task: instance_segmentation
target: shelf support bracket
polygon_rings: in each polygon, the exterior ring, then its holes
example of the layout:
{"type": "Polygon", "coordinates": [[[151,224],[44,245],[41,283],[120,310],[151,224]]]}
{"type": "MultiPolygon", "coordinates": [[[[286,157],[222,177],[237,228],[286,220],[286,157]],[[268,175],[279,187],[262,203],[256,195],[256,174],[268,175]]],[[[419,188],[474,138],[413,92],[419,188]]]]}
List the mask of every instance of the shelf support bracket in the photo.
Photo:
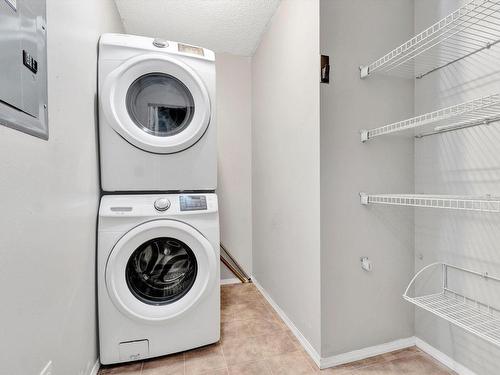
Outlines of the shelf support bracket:
{"type": "Polygon", "coordinates": [[[369,201],[368,196],[369,195],[363,192],[361,192],[359,193],[360,197],[360,203],[363,205],[368,205],[369,201]]]}
{"type": "Polygon", "coordinates": [[[361,66],[359,67],[360,71],[360,77],[361,79],[366,78],[369,74],[369,66],[361,66]]]}
{"type": "Polygon", "coordinates": [[[364,129],[360,131],[361,142],[364,143],[369,140],[369,134],[368,130],[364,129]]]}

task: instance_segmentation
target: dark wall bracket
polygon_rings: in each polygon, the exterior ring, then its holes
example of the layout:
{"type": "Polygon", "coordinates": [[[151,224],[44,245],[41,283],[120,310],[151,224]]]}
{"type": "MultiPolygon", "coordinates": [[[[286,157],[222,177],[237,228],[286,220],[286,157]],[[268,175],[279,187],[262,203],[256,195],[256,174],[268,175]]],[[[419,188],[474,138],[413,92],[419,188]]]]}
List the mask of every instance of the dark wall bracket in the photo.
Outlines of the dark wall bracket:
{"type": "Polygon", "coordinates": [[[321,78],[321,83],[329,83],[330,79],[330,69],[329,56],[325,55],[321,55],[321,62],[320,60],[321,66],[320,76],[321,78]]]}

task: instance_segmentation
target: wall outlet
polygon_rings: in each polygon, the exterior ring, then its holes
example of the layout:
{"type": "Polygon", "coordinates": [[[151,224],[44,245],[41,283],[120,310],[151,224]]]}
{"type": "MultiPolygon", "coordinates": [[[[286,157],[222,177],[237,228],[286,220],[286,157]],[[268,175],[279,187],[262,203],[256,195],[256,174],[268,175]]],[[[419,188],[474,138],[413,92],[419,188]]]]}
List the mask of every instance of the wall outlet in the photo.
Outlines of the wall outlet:
{"type": "Polygon", "coordinates": [[[368,272],[372,271],[372,264],[371,259],[370,261],[368,257],[362,257],[361,259],[360,257],[361,265],[362,269],[368,272]]]}
{"type": "Polygon", "coordinates": [[[53,366],[52,361],[49,361],[46,365],[42,370],[40,373],[40,375],[53,375],[53,366]]]}

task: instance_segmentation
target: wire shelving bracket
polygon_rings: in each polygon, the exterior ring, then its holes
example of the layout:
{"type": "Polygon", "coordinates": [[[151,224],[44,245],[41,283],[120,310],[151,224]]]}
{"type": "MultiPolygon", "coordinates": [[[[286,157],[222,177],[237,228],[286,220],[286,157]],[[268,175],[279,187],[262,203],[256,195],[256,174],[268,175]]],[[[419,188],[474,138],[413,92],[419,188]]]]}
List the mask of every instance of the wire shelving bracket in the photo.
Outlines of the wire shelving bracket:
{"type": "Polygon", "coordinates": [[[471,55],[489,48],[500,42],[500,0],[472,0],[377,60],[368,65],[360,67],[360,77],[364,78],[375,73],[391,74],[404,77],[420,78],[434,71],[445,67],[471,55]]]}
{"type": "Polygon", "coordinates": [[[486,274],[444,263],[433,263],[421,269],[413,278],[410,282],[403,296],[404,299],[425,310],[495,345],[500,346],[500,310],[487,303],[481,302],[476,299],[461,294],[453,290],[448,287],[449,269],[453,269],[462,272],[481,278],[485,281],[491,280],[500,283],[500,279],[486,274]],[[442,271],[442,281],[441,292],[415,297],[410,297],[410,290],[414,285],[415,282],[425,271],[435,267],[441,267],[442,271]]]}
{"type": "Polygon", "coordinates": [[[362,205],[375,204],[405,206],[435,208],[495,213],[500,213],[500,198],[488,196],[484,197],[463,196],[441,195],[428,195],[406,194],[369,194],[362,192],[360,195],[360,201],[362,205]]]}
{"type": "Polygon", "coordinates": [[[415,136],[418,137],[455,130],[462,129],[473,126],[482,125],[486,125],[492,122],[500,120],[500,94],[497,93],[472,100],[407,119],[368,130],[361,130],[361,141],[364,142],[377,137],[413,129],[419,129],[423,131],[415,136]],[[431,131],[422,132],[429,127],[431,131]]]}

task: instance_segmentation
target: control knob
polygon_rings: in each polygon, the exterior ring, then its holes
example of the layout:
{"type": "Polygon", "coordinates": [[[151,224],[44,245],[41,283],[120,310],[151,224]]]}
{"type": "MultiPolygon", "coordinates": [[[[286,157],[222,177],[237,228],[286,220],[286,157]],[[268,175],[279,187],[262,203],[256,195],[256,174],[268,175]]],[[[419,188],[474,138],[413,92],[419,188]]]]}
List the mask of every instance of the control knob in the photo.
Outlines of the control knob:
{"type": "Polygon", "coordinates": [[[169,200],[166,198],[159,198],[154,202],[154,206],[156,210],[160,211],[164,211],[168,210],[171,204],[169,200]]]}
{"type": "Polygon", "coordinates": [[[158,48],[165,48],[169,46],[169,44],[166,40],[159,38],[155,38],[153,42],[153,45],[158,48]]]}

